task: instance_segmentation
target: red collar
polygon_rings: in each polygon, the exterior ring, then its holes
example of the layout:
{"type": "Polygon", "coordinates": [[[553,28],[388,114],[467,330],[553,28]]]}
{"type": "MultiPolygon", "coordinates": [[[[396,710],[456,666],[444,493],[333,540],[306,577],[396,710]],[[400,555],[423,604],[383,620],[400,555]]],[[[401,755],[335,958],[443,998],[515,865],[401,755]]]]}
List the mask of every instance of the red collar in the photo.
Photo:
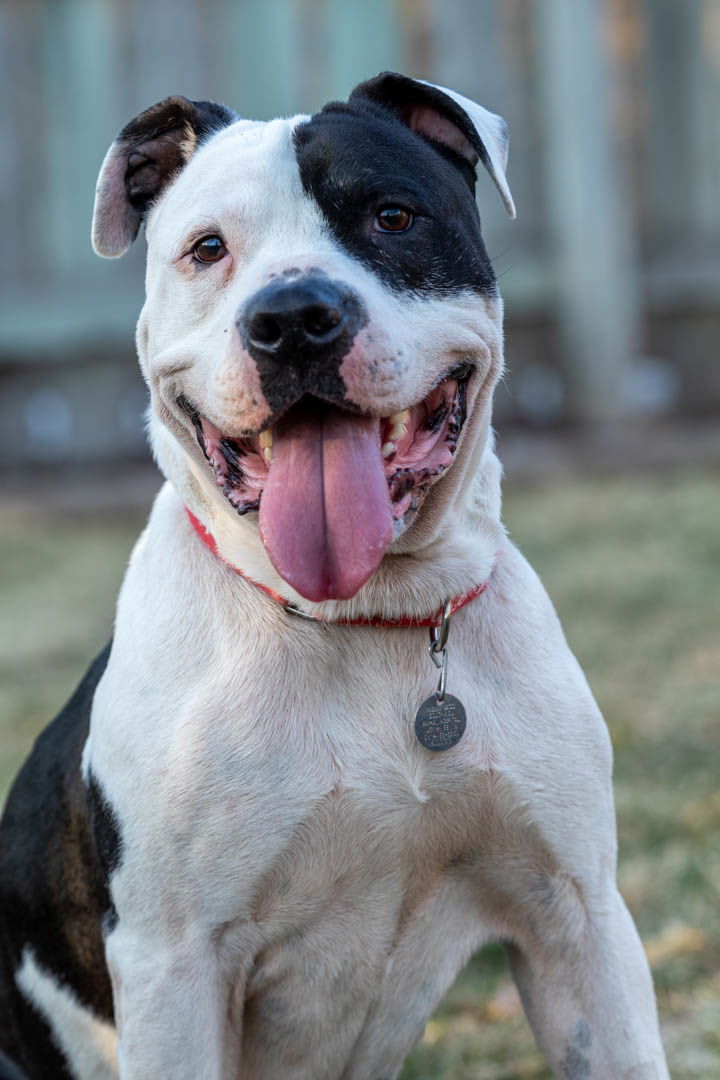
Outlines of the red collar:
{"type": "Polygon", "coordinates": [[[489,583],[489,579],[473,587],[465,593],[453,597],[449,604],[449,610],[443,604],[430,616],[423,618],[404,616],[388,619],[378,616],[371,616],[348,619],[344,618],[332,620],[316,616],[310,616],[295,607],[292,603],[270,588],[254,580],[238,568],[224,560],[219,551],[215,539],[194,514],[186,507],[186,512],[192,526],[199,537],[215,556],[238,575],[252,584],[289,612],[315,621],[326,622],[335,622],[342,625],[357,626],[369,626],[386,628],[434,627],[440,625],[444,614],[452,615],[471,601],[485,592],[489,583]]]}

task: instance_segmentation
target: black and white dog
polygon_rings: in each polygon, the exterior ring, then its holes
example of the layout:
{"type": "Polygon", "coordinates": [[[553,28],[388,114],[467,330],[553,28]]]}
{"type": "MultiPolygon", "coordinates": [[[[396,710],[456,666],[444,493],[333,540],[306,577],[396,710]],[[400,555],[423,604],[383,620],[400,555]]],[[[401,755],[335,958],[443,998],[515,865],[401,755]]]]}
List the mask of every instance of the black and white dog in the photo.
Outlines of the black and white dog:
{"type": "Polygon", "coordinates": [[[133,554],[119,600],[114,643],[98,657],[67,708],[40,737],[9,798],[0,836],[1,1076],[49,1080],[385,1080],[395,1077],[444,993],[473,951],[489,940],[504,941],[530,1023],[556,1075],[574,1080],[667,1079],[648,964],[615,882],[616,846],[608,733],[541,584],[505,534],[500,520],[500,471],[490,429],[492,391],[502,369],[502,308],[473,198],[478,164],[489,171],[510,214],[515,212],[505,176],[507,141],[503,120],[453,92],[386,73],[311,116],[251,123],[214,104],[170,97],[130,122],[110,148],[98,182],[93,238],[100,255],[121,256],[145,222],[148,243],[147,298],[137,330],[138,352],[150,390],[152,448],[167,479],[133,554]]]}

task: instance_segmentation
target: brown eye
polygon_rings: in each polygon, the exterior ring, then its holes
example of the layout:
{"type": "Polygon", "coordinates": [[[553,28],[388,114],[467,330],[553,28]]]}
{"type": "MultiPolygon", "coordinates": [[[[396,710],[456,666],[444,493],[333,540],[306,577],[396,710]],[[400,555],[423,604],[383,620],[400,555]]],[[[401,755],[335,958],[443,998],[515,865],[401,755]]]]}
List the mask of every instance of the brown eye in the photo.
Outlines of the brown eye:
{"type": "Polygon", "coordinates": [[[215,263],[222,259],[226,253],[227,249],[221,237],[216,235],[211,235],[203,238],[197,242],[193,249],[193,255],[196,260],[202,263],[215,263]]]}
{"type": "Polygon", "coordinates": [[[413,221],[413,216],[410,211],[398,206],[388,206],[381,209],[377,214],[375,220],[375,227],[377,230],[390,232],[399,232],[407,230],[411,225],[413,221]]]}

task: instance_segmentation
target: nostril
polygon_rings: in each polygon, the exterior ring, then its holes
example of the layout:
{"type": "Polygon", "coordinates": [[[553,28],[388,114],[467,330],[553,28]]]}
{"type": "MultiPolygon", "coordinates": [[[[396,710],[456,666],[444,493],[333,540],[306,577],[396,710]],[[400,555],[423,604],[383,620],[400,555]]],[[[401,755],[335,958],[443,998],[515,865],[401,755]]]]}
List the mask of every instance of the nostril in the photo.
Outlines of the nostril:
{"type": "Polygon", "coordinates": [[[283,335],[283,329],[278,319],[272,315],[265,313],[258,313],[251,319],[248,329],[249,335],[252,341],[258,344],[269,346],[273,346],[279,344],[283,335]]]}
{"type": "Polygon", "coordinates": [[[326,337],[343,322],[343,313],[336,307],[318,304],[306,308],[302,314],[304,331],[312,337],[326,337]]]}
{"type": "Polygon", "coordinates": [[[349,346],[365,316],[358,297],[347,286],[334,283],[320,274],[309,273],[305,276],[274,279],[254,293],[237,312],[236,325],[245,347],[262,363],[287,363],[301,366],[310,362],[330,362],[342,344],[349,346]]]}

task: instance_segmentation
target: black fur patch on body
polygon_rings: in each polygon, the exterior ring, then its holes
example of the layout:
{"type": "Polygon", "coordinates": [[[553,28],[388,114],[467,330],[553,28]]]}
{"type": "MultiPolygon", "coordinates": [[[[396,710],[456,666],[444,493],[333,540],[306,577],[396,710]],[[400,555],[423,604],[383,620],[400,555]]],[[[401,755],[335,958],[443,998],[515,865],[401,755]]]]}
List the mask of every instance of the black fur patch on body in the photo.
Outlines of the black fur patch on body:
{"type": "Polygon", "coordinates": [[[466,289],[493,295],[497,289],[494,274],[483,241],[474,195],[475,175],[471,165],[456,152],[409,129],[392,111],[358,95],[347,104],[333,102],[296,128],[293,138],[303,189],[315,200],[335,238],[349,254],[361,260],[392,289],[441,295],[466,289]],[[414,212],[413,224],[404,232],[391,233],[372,230],[377,210],[388,205],[400,205],[414,212]]]}
{"type": "Polygon", "coordinates": [[[117,913],[107,888],[107,884],[112,873],[119,867],[122,856],[122,842],[116,817],[101,788],[94,776],[90,773],[87,791],[88,810],[91,832],[94,838],[95,846],[102,870],[102,876],[106,891],[107,903],[104,918],[104,934],[109,933],[117,923],[117,913]]]}
{"type": "Polygon", "coordinates": [[[0,1080],[29,1080],[26,1073],[23,1072],[0,1051],[0,1080]]]}
{"type": "Polygon", "coordinates": [[[103,917],[113,912],[105,878],[120,862],[122,847],[114,816],[97,784],[93,781],[88,792],[81,779],[81,756],[87,736],[93,696],[109,657],[110,645],[93,662],[81,684],[57,718],[42,732],[12,787],[0,826],[0,1048],[33,1080],[64,1080],[71,1077],[42,1017],[17,988],[15,978],[26,946],[30,947],[39,966],[68,988],[101,1019],[113,1022],[111,985],[105,963],[102,930],[103,917]]]}

